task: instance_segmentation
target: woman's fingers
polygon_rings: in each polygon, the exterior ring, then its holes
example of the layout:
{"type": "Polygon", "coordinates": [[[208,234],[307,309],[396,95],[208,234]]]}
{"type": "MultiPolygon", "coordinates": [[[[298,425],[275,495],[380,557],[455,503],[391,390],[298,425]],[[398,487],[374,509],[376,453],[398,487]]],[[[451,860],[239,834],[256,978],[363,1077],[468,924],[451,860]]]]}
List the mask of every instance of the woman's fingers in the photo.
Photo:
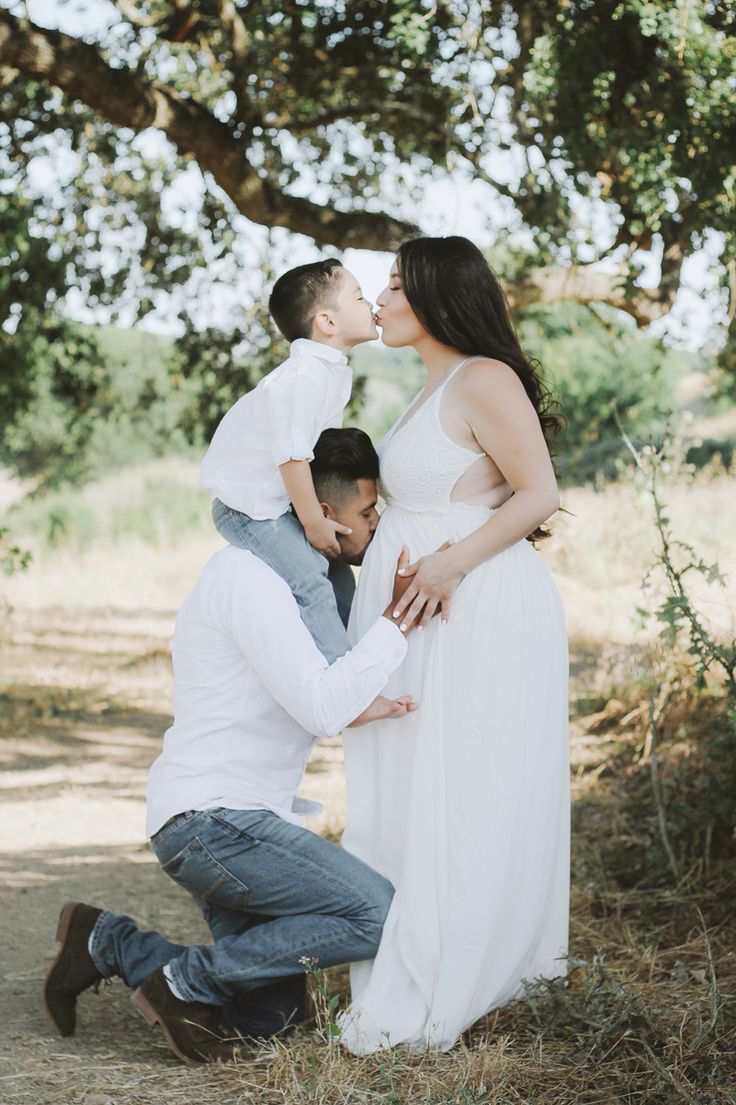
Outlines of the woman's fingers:
{"type": "Polygon", "coordinates": [[[410,586],[397,604],[393,612],[393,617],[403,632],[417,622],[416,628],[424,629],[436,614],[440,612],[443,624],[448,620],[450,612],[450,597],[436,598],[410,586]]]}
{"type": "Polygon", "coordinates": [[[416,629],[424,629],[435,615],[440,604],[435,600],[428,600],[425,606],[420,620],[416,629]]]}
{"type": "Polygon", "coordinates": [[[420,617],[428,597],[420,591],[413,601],[401,616],[400,627],[403,631],[412,626],[420,617]]]}
{"type": "MultiPolygon", "coordinates": [[[[406,566],[401,566],[398,574],[407,577],[414,576],[419,570],[422,564],[424,558],[421,558],[414,563],[406,566]]],[[[441,552],[446,550],[454,544],[454,539],[447,539],[435,552],[441,552]]]]}

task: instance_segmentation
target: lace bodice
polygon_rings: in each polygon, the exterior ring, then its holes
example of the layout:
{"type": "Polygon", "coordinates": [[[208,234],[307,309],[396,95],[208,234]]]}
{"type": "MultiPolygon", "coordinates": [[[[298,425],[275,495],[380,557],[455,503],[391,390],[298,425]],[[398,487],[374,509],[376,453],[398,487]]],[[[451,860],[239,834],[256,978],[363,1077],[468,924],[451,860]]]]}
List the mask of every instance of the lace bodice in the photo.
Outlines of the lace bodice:
{"type": "Polygon", "coordinates": [[[429,399],[400,419],[379,446],[382,495],[388,502],[416,512],[445,512],[450,508],[452,490],[459,479],[484,453],[468,449],[451,440],[442,427],[440,420],[440,404],[447,384],[462,367],[474,358],[467,358],[454,368],[443,384],[433,392],[429,399]]]}

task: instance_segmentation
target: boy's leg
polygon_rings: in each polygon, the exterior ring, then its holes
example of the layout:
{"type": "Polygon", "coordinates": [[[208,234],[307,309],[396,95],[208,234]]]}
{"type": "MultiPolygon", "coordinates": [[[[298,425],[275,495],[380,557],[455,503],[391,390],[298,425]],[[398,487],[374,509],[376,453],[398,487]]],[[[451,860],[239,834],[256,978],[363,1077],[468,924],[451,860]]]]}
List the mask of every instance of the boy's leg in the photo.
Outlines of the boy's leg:
{"type": "Polygon", "coordinates": [[[215,499],[211,513],[219,533],[231,544],[251,551],[280,575],[290,587],[299,605],[301,616],[317,646],[329,663],[346,653],[350,647],[333,588],[328,577],[330,562],[308,543],[300,522],[293,513],[288,512],[276,519],[254,520],[215,499]]]}
{"type": "Polygon", "coordinates": [[[349,617],[356,588],[355,577],[350,567],[345,561],[338,557],[329,562],[328,578],[332,586],[335,596],[338,612],[343,624],[347,628],[349,617]]]}
{"type": "Polygon", "coordinates": [[[393,892],[387,880],[337,846],[266,811],[214,810],[202,811],[151,842],[164,870],[214,914],[226,911],[265,918],[261,924],[248,924],[240,931],[232,931],[211,945],[191,945],[171,958],[166,970],[184,1000],[223,1006],[275,982],[303,974],[305,958],[316,960],[322,967],[374,957],[393,892]]]}

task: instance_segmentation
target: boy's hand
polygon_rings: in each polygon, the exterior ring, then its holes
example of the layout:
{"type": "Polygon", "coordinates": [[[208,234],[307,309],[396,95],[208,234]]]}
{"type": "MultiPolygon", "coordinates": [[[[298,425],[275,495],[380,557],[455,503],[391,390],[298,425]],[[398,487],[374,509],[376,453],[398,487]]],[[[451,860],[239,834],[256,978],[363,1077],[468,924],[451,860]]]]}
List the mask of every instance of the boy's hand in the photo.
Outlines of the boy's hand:
{"type": "MultiPolygon", "coordinates": [[[[310,545],[330,560],[341,554],[341,549],[336,534],[350,535],[353,530],[337,522],[322,516],[304,524],[305,535],[310,545]]],[[[411,581],[407,580],[407,584],[411,581]]]]}

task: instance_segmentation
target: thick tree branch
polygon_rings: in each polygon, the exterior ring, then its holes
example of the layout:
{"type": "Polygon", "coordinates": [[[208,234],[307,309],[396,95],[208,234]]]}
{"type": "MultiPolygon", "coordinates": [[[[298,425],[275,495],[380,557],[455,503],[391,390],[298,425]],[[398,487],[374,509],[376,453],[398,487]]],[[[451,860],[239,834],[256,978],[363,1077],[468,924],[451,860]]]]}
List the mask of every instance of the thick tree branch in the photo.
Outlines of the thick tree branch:
{"type": "Polygon", "coordinates": [[[549,304],[562,300],[569,300],[585,304],[597,302],[604,303],[623,311],[631,316],[639,327],[645,327],[668,312],[672,305],[670,301],[661,297],[658,290],[637,289],[633,296],[625,294],[624,283],[624,274],[613,275],[595,271],[585,266],[571,266],[570,268],[554,267],[532,270],[521,282],[505,288],[512,311],[534,304],[549,304]]]}
{"type": "Polygon", "coordinates": [[[343,120],[365,120],[368,113],[366,107],[360,105],[353,108],[344,107],[325,111],[317,115],[310,116],[296,117],[292,113],[276,115],[266,114],[263,119],[263,126],[283,129],[295,134],[312,131],[320,127],[330,125],[343,120]]]}
{"type": "Polygon", "coordinates": [[[484,152],[461,144],[455,141],[452,148],[459,157],[468,160],[473,167],[475,178],[488,184],[498,193],[514,201],[518,198],[510,187],[489,174],[482,164],[484,152]]]}
{"type": "Polygon", "coordinates": [[[223,27],[227,33],[233,54],[237,61],[243,61],[248,57],[249,34],[233,0],[217,0],[217,7],[223,27]]]}
{"type": "Polygon", "coordinates": [[[281,226],[314,238],[319,245],[330,244],[343,248],[391,249],[403,239],[418,232],[416,227],[379,212],[342,212],[286,193],[261,176],[247,161],[248,147],[198,102],[182,97],[170,87],[124,68],[111,68],[96,48],[62,33],[45,29],[0,10],[0,66],[8,66],[58,87],[68,96],[82,102],[116,125],[128,127],[137,132],[152,127],[162,131],[182,154],[193,156],[231,199],[239,211],[252,221],[270,227],[281,226]]]}
{"type": "Polygon", "coordinates": [[[127,21],[137,28],[148,28],[157,26],[161,20],[149,15],[145,14],[133,0],[112,0],[113,5],[117,8],[127,21]]]}
{"type": "Polygon", "coordinates": [[[218,13],[232,53],[232,66],[233,84],[236,100],[236,113],[238,120],[249,127],[253,121],[253,113],[247,92],[247,81],[250,65],[249,49],[250,41],[247,29],[233,0],[217,0],[218,13]]]}
{"type": "MultiPolygon", "coordinates": [[[[138,132],[152,127],[162,131],[183,155],[194,158],[203,172],[214,180],[246,218],[268,227],[280,226],[314,238],[318,244],[387,250],[419,230],[382,212],[340,211],[286,193],[273,178],[251,163],[250,132],[216,118],[206,106],[147,76],[143,69],[115,68],[107,62],[100,47],[59,32],[45,29],[0,8],[0,79],[12,70],[59,87],[68,98],[81,102],[112,123],[138,132]]],[[[507,291],[514,308],[568,299],[587,304],[601,302],[627,312],[642,328],[669,311],[676,295],[689,229],[683,226],[681,210],[678,220],[660,228],[664,246],[660,287],[649,292],[633,286],[623,265],[612,276],[585,266],[537,268],[507,291]]],[[[246,103],[251,47],[248,28],[234,0],[214,0],[214,27],[208,47],[232,55],[232,70],[242,98],[238,114],[242,117],[256,108],[246,103]]],[[[298,98],[292,106],[257,116],[259,124],[295,135],[355,116],[357,108],[327,106],[321,111],[310,99],[301,118],[298,98]]],[[[399,132],[410,123],[409,131],[430,133],[439,123],[424,99],[415,106],[384,97],[373,129],[399,132]]],[[[483,166],[482,149],[447,138],[448,149],[470,162],[478,176],[525,210],[524,201],[512,188],[492,178],[483,166]]],[[[168,14],[156,20],[163,36],[180,40],[171,19],[198,14],[190,0],[172,0],[168,14]]],[[[144,25],[150,16],[133,0],[112,0],[133,25],[144,25]]],[[[300,8],[295,6],[292,32],[299,39],[300,8]]],[[[358,113],[365,118],[371,108],[363,106],[358,113]]]]}

